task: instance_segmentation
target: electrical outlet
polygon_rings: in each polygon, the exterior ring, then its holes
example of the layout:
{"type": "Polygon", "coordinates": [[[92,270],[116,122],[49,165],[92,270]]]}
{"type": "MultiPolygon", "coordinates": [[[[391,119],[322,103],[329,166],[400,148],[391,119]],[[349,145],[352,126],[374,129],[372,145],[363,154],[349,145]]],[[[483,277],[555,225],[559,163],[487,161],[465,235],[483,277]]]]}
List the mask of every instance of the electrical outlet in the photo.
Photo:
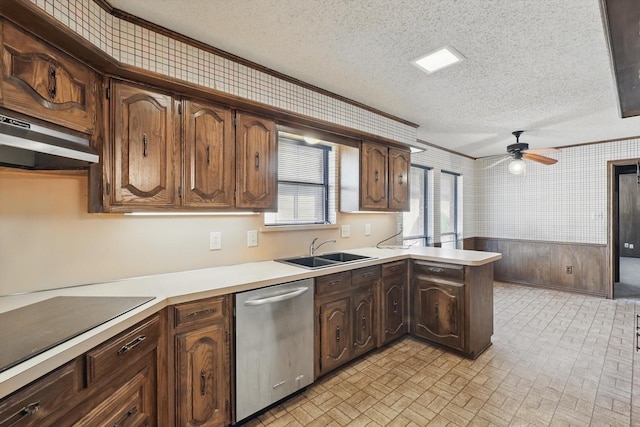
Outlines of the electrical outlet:
{"type": "Polygon", "coordinates": [[[254,247],[258,245],[258,241],[257,230],[248,230],[247,233],[247,246],[250,247],[254,247]]]}
{"type": "Polygon", "coordinates": [[[367,236],[371,235],[371,225],[369,224],[365,224],[365,233],[364,231],[365,236],[367,236]]]}
{"type": "Polygon", "coordinates": [[[341,236],[342,238],[346,238],[350,237],[350,225],[342,225],[341,228],[341,236]]]}
{"type": "Polygon", "coordinates": [[[629,248],[630,247],[629,243],[625,242],[624,244],[624,248],[629,248]]]}
{"type": "Polygon", "coordinates": [[[220,232],[210,232],[210,250],[220,250],[221,248],[221,241],[222,233],[220,232]]]}
{"type": "Polygon", "coordinates": [[[572,266],[566,266],[566,274],[572,274],[572,266]]]}
{"type": "Polygon", "coordinates": [[[634,249],[634,244],[633,243],[629,243],[629,249],[634,249]]]}

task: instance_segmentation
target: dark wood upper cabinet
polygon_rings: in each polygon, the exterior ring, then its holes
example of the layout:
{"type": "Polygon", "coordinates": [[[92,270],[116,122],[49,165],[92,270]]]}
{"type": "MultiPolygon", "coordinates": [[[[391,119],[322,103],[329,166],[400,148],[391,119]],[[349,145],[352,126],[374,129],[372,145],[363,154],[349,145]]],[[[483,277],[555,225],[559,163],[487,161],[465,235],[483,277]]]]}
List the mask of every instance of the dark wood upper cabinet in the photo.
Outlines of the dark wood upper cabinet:
{"type": "Polygon", "coordinates": [[[145,207],[171,207],[175,202],[175,187],[174,160],[176,147],[174,123],[174,101],[171,96],[159,93],[140,87],[119,82],[113,82],[112,87],[113,160],[111,205],[119,205],[145,207]]]}
{"type": "Polygon", "coordinates": [[[232,111],[228,109],[198,102],[185,100],[183,111],[183,146],[184,150],[182,195],[183,205],[188,206],[222,208],[229,208],[234,206],[235,173],[235,148],[234,131],[232,111]]]}
{"type": "Polygon", "coordinates": [[[386,209],[388,205],[387,197],[388,155],[388,148],[382,145],[368,142],[363,142],[361,148],[361,183],[360,194],[361,196],[360,205],[362,209],[386,209]]]}
{"type": "Polygon", "coordinates": [[[96,117],[96,76],[94,72],[65,54],[24,33],[9,23],[2,22],[1,40],[2,56],[0,87],[0,103],[2,107],[85,133],[92,134],[94,130],[96,117]]]}
{"type": "Polygon", "coordinates": [[[236,198],[236,207],[265,210],[277,210],[277,148],[275,124],[269,120],[248,114],[237,112],[236,117],[236,198]]]}
{"type": "Polygon", "coordinates": [[[392,210],[404,211],[409,209],[409,198],[410,194],[409,183],[410,157],[410,152],[391,148],[389,150],[389,208],[392,210]]]}

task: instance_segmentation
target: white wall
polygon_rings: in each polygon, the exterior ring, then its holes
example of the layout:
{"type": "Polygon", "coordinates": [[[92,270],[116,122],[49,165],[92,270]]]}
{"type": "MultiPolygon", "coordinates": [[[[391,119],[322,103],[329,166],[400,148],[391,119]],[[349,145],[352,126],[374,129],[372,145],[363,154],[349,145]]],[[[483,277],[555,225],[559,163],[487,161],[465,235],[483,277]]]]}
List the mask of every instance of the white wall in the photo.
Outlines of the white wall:
{"type": "Polygon", "coordinates": [[[336,239],[338,243],[323,245],[322,252],[375,245],[379,241],[395,232],[396,213],[366,214],[338,214],[338,224],[350,224],[352,236],[340,239],[338,229],[271,232],[258,232],[258,247],[247,248],[246,243],[246,232],[251,229],[261,230],[264,215],[258,214],[249,216],[135,217],[116,214],[87,214],[87,179],[85,175],[71,176],[26,172],[0,168],[0,295],[92,283],[143,275],[203,268],[306,254],[312,238],[336,239]],[[209,231],[222,231],[222,251],[209,251],[209,231]],[[371,223],[371,236],[364,236],[364,226],[371,223]]]}
{"type": "Polygon", "coordinates": [[[527,161],[528,173],[526,177],[512,175],[507,171],[508,161],[486,171],[483,169],[497,159],[483,159],[477,161],[478,171],[476,228],[477,236],[486,237],[565,242],[599,244],[607,244],[607,161],[640,158],[640,139],[627,140],[566,148],[548,156],[558,159],[558,164],[549,166],[527,161]]]}

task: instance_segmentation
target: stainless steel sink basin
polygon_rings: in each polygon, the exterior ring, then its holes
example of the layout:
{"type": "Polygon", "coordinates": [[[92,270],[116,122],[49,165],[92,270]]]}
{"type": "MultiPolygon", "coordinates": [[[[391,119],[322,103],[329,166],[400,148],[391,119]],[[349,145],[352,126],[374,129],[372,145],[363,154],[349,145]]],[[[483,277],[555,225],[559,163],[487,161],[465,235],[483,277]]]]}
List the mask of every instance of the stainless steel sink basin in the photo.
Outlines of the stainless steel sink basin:
{"type": "Polygon", "coordinates": [[[319,255],[321,258],[339,262],[349,262],[362,260],[371,259],[371,257],[359,255],[343,252],[338,252],[332,253],[327,254],[319,255]]]}
{"type": "Polygon", "coordinates": [[[348,263],[373,259],[373,257],[352,254],[344,252],[335,252],[337,253],[332,253],[314,256],[288,258],[275,260],[275,261],[310,269],[315,269],[328,267],[348,263]]]}

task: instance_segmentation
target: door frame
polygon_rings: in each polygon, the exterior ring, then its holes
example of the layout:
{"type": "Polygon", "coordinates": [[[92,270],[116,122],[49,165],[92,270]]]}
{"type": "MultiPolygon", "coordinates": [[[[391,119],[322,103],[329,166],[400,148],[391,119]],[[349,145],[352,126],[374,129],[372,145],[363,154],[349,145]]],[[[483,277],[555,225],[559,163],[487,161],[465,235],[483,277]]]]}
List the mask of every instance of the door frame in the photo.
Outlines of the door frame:
{"type": "Polygon", "coordinates": [[[638,164],[640,157],[635,159],[613,160],[607,162],[607,216],[608,220],[607,231],[607,247],[608,269],[607,275],[608,280],[607,289],[607,299],[613,299],[614,293],[615,274],[616,270],[615,267],[616,257],[618,253],[618,249],[616,245],[616,240],[618,239],[619,229],[618,213],[619,207],[619,197],[615,190],[616,186],[616,168],[623,166],[630,166],[638,164]]]}

